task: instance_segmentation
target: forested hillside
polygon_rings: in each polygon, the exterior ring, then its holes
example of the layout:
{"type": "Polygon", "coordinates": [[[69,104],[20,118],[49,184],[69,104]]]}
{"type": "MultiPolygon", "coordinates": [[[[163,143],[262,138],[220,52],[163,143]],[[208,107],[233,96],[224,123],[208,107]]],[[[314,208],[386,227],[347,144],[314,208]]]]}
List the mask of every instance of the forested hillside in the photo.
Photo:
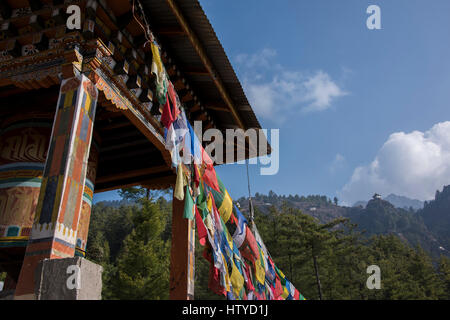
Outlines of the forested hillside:
{"type": "Polygon", "coordinates": [[[435,199],[431,201],[425,203],[423,209],[419,211],[419,215],[423,218],[423,220],[429,229],[436,237],[444,249],[446,253],[450,253],[448,250],[450,250],[450,186],[444,187],[442,192],[436,191],[435,199]]]}
{"type": "MultiPolygon", "coordinates": [[[[339,206],[337,198],[331,200],[325,196],[315,195],[304,196],[292,195],[287,196],[277,195],[272,191],[267,195],[256,194],[253,200],[254,204],[263,214],[268,214],[270,207],[274,206],[279,209],[283,205],[300,210],[304,213],[315,218],[322,223],[326,223],[338,218],[349,218],[351,222],[357,224],[357,230],[364,232],[365,236],[393,234],[406,241],[409,245],[414,246],[420,245],[436,259],[442,254],[450,256],[450,185],[443,188],[442,192],[437,191],[435,200],[425,202],[423,210],[404,209],[396,207],[389,202],[382,199],[374,198],[365,205],[351,207],[339,206]]],[[[248,211],[248,199],[241,198],[237,201],[242,204],[242,211],[248,211]]]]}
{"type": "MultiPolygon", "coordinates": [[[[375,200],[364,209],[340,207],[334,202],[322,196],[303,197],[295,196],[291,197],[306,208],[306,213],[273,193],[267,196],[257,195],[255,218],[256,224],[274,261],[307,299],[400,299],[450,299],[450,259],[442,255],[430,255],[425,249],[411,245],[409,233],[420,232],[421,224],[406,209],[400,212],[382,200],[375,200]],[[381,290],[370,290],[366,288],[367,267],[374,264],[381,268],[381,290]],[[379,224],[372,225],[368,218],[371,214],[379,224]],[[325,211],[327,217],[320,219],[314,217],[325,211]],[[361,232],[363,228],[370,229],[371,235],[361,232]],[[344,217],[343,213],[351,212],[352,218],[344,217]],[[364,228],[354,224],[356,219],[364,228]],[[334,208],[326,213],[326,208],[334,208]]],[[[106,202],[96,204],[93,209],[86,257],[101,264],[105,267],[103,299],[168,299],[169,274],[171,203],[163,198],[146,194],[142,190],[138,192],[122,192],[125,202],[111,206],[106,202]]],[[[197,240],[196,255],[195,299],[224,299],[208,291],[209,263],[202,257],[202,248],[197,240]]],[[[244,213],[247,200],[242,198],[239,202],[244,213]]],[[[425,213],[419,213],[418,219],[425,213]]]]}

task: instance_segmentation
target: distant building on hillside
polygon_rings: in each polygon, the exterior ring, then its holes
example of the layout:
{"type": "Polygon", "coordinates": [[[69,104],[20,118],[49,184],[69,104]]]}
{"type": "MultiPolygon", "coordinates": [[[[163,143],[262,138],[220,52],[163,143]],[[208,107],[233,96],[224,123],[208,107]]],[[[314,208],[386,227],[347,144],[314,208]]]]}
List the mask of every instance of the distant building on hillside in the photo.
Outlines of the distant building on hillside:
{"type": "Polygon", "coordinates": [[[376,192],[373,196],[373,199],[381,199],[381,195],[377,193],[376,192]]]}

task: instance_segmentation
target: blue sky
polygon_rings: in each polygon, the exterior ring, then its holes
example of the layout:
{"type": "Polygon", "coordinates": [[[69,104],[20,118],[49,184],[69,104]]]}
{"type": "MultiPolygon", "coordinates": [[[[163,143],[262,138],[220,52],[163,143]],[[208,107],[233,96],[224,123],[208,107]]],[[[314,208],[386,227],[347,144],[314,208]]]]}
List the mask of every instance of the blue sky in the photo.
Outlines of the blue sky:
{"type": "MultiPolygon", "coordinates": [[[[423,200],[432,198],[435,191],[450,183],[450,121],[450,58],[450,0],[420,0],[372,1],[350,0],[343,1],[321,0],[284,1],[246,0],[200,0],[202,5],[239,78],[263,128],[280,128],[280,169],[277,175],[260,176],[258,166],[250,166],[252,193],[274,191],[278,194],[323,194],[332,198],[336,196],[348,204],[369,198],[375,191],[387,197],[390,192],[423,200]],[[366,8],[373,3],[381,8],[381,30],[368,30],[366,26],[366,8]]],[[[248,194],[244,165],[226,165],[216,169],[233,199],[248,194]]],[[[111,197],[110,192],[94,196],[96,200],[111,197]]]]}

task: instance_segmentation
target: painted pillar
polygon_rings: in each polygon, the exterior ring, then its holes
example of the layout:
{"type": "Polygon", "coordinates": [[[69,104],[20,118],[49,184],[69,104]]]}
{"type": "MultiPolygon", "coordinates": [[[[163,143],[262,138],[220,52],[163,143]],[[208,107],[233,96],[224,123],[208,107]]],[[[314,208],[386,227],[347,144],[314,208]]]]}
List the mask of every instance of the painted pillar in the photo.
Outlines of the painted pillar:
{"type": "Polygon", "coordinates": [[[7,261],[3,268],[11,279],[16,282],[20,273],[21,263],[31,230],[35,211],[38,201],[45,161],[51,132],[52,120],[43,118],[32,118],[26,116],[18,116],[2,121],[0,133],[0,252],[4,256],[17,261],[7,261]]]}
{"type": "Polygon", "coordinates": [[[96,175],[98,162],[99,150],[99,146],[97,141],[93,138],[89,154],[88,164],[84,188],[82,200],[82,204],[79,221],[77,229],[77,238],[76,242],[75,255],[78,256],[85,257],[86,253],[86,249],[92,205],[96,175]]]}
{"type": "Polygon", "coordinates": [[[173,197],[172,228],[171,256],[170,273],[170,289],[169,298],[172,300],[194,300],[194,286],[195,264],[195,237],[194,222],[195,221],[183,218],[184,201],[180,201],[173,197]]]}
{"type": "Polygon", "coordinates": [[[47,258],[54,259],[70,257],[74,256],[77,237],[77,230],[82,203],[89,151],[91,143],[98,92],[94,84],[82,74],[62,81],[54,120],[49,149],[45,165],[39,197],[32,229],[15,293],[15,299],[34,299],[34,271],[40,261],[47,258]]]}

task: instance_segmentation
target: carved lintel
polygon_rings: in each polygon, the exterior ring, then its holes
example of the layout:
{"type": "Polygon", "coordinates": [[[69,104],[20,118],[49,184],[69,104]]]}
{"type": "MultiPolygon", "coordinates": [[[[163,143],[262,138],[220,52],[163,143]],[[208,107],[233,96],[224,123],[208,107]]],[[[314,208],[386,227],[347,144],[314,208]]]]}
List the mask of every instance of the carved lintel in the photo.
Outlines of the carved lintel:
{"type": "Polygon", "coordinates": [[[72,50],[66,51],[64,54],[65,62],[62,66],[62,73],[63,79],[66,79],[70,78],[74,76],[82,70],[83,57],[78,50],[74,49],[72,50]]]}

